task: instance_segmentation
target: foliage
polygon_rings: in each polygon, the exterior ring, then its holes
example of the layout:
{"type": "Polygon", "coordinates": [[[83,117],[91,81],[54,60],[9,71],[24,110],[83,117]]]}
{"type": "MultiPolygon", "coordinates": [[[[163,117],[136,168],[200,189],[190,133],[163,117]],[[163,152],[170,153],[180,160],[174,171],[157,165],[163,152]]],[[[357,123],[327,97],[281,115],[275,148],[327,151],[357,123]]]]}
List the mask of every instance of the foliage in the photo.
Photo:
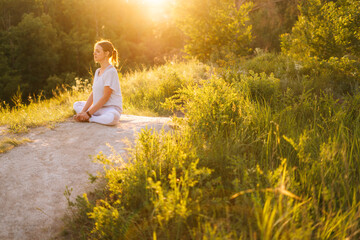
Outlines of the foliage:
{"type": "Polygon", "coordinates": [[[360,18],[360,11],[358,7],[358,1],[351,0],[335,1],[309,0],[301,2],[300,7],[300,16],[293,29],[291,34],[287,34],[283,36],[283,47],[284,51],[297,58],[313,58],[321,60],[327,60],[333,57],[341,58],[347,55],[351,55],[359,57],[360,44],[359,27],[358,23],[360,18]]]}
{"type": "Polygon", "coordinates": [[[201,193],[194,190],[196,186],[201,186],[203,181],[211,173],[207,168],[197,168],[196,156],[188,143],[180,136],[176,137],[169,134],[158,134],[148,129],[144,129],[137,141],[136,147],[132,153],[128,164],[121,166],[117,164],[120,159],[116,156],[113,161],[99,154],[96,159],[107,166],[104,177],[108,180],[108,188],[110,192],[110,201],[101,200],[92,206],[92,211],[88,213],[89,218],[94,219],[96,227],[93,228],[89,237],[95,239],[113,238],[118,239],[150,239],[154,231],[159,227],[158,237],[169,237],[174,234],[181,234],[181,232],[175,233],[178,228],[187,228],[184,224],[190,212],[199,212],[199,204],[197,200],[201,193]],[[159,228],[162,226],[172,224],[174,228],[159,228]],[[144,217],[148,223],[143,224],[144,217]]]}
{"type": "MultiPolygon", "coordinates": [[[[268,74],[273,73],[275,77],[280,79],[280,86],[283,91],[292,91],[294,95],[299,95],[306,91],[310,91],[319,95],[322,92],[332,93],[335,97],[340,98],[345,94],[349,93],[352,94],[357,91],[359,84],[359,66],[347,58],[337,59],[339,58],[331,58],[328,60],[319,61],[312,59],[299,61],[285,54],[266,53],[259,51],[255,57],[246,61],[242,61],[238,68],[240,72],[244,72],[248,73],[251,71],[258,73],[264,72],[268,74]]],[[[228,76],[234,73],[236,71],[225,71],[223,75],[225,75],[229,78],[236,78],[236,76],[228,76]]]]}
{"type": "Polygon", "coordinates": [[[296,95],[290,90],[280,91],[279,80],[270,74],[240,73],[236,72],[221,76],[214,74],[211,78],[202,80],[196,85],[184,86],[167,104],[171,102],[185,113],[185,118],[174,118],[178,130],[168,133],[145,130],[140,133],[136,143],[130,152],[130,159],[126,164],[118,155],[106,156],[99,154],[96,159],[106,165],[105,173],[98,178],[107,180],[106,194],[95,203],[82,198],[88,204],[87,215],[93,221],[85,239],[107,239],[111,238],[134,239],[296,239],[300,236],[304,239],[341,239],[358,237],[360,214],[358,176],[360,176],[359,112],[357,108],[360,97],[359,93],[344,97],[341,102],[328,93],[316,94],[306,91],[296,95]]]}
{"type": "Polygon", "coordinates": [[[42,126],[44,125],[51,126],[56,123],[64,120],[73,115],[73,108],[72,106],[74,102],[82,100],[89,95],[90,87],[88,80],[76,79],[76,85],[70,90],[63,88],[59,88],[54,91],[54,97],[45,100],[41,94],[36,97],[29,96],[28,100],[29,104],[24,104],[22,100],[22,94],[20,90],[14,95],[12,99],[14,107],[9,107],[11,106],[3,101],[0,105],[0,125],[5,125],[9,131],[14,133],[25,132],[31,127],[42,126]]]}
{"type": "Polygon", "coordinates": [[[140,113],[148,115],[167,115],[171,113],[163,104],[167,98],[171,97],[176,94],[176,92],[184,86],[198,84],[201,79],[207,78],[209,67],[195,60],[193,60],[186,62],[179,62],[175,61],[169,61],[164,65],[146,70],[140,70],[125,74],[122,76],[120,81],[124,100],[125,111],[128,113],[138,114],[140,113]]]}
{"type": "Polygon", "coordinates": [[[149,11],[144,1],[133,0],[129,1],[123,0],[66,0],[62,1],[54,0],[45,1],[41,0],[0,0],[0,71],[0,99],[11,104],[10,98],[16,93],[18,85],[23,93],[23,101],[26,102],[29,95],[43,93],[47,97],[51,97],[52,91],[63,84],[72,86],[76,84],[73,78],[66,77],[74,74],[78,77],[88,78],[96,67],[92,57],[93,45],[98,39],[110,39],[119,53],[121,64],[121,70],[125,72],[138,66],[164,63],[164,57],[170,55],[178,53],[178,49],[183,46],[183,36],[172,21],[155,20],[149,15],[149,11]]]}
{"type": "MultiPolygon", "coordinates": [[[[39,17],[36,17],[32,14],[24,14],[21,22],[16,26],[10,28],[8,32],[9,33],[8,40],[10,43],[7,52],[10,57],[9,59],[13,59],[15,61],[10,62],[13,69],[17,69],[17,73],[21,75],[22,81],[22,87],[25,95],[29,95],[31,93],[37,92],[40,86],[47,86],[45,81],[49,72],[57,72],[57,66],[59,63],[59,57],[57,53],[60,47],[57,32],[51,22],[51,18],[47,15],[44,14],[39,17]]],[[[6,84],[16,84],[17,83],[11,81],[6,84]]]]}
{"type": "Polygon", "coordinates": [[[23,14],[33,12],[37,10],[37,6],[34,1],[30,0],[18,0],[14,1],[6,0],[2,0],[0,1],[1,21],[0,30],[3,31],[3,30],[7,30],[12,26],[14,26],[18,24],[22,19],[23,14]]]}
{"type": "MultiPolygon", "coordinates": [[[[270,74],[274,74],[274,77],[280,79],[280,86],[281,90],[285,92],[287,89],[291,89],[295,95],[299,95],[303,92],[305,83],[305,74],[302,70],[302,66],[294,60],[288,56],[284,54],[266,53],[256,48],[257,52],[256,55],[252,58],[248,60],[241,63],[240,67],[240,71],[248,73],[252,71],[259,74],[262,73],[270,74]]],[[[236,78],[238,74],[234,76],[228,76],[236,71],[227,71],[224,75],[228,78],[236,78]]],[[[310,85],[307,90],[311,89],[310,85]]],[[[316,78],[312,79],[312,80],[316,81],[316,78]]]]}
{"type": "Polygon", "coordinates": [[[248,14],[252,6],[251,2],[244,4],[237,8],[234,1],[227,0],[215,1],[200,0],[198,1],[183,1],[179,2],[176,8],[176,20],[179,26],[187,37],[187,41],[184,50],[189,56],[197,58],[202,61],[207,61],[218,62],[222,64],[229,61],[232,61],[240,56],[246,55],[250,52],[251,32],[251,25],[248,24],[249,18],[248,14]]]}
{"type": "Polygon", "coordinates": [[[350,92],[358,88],[360,68],[359,61],[360,40],[359,29],[360,12],[357,0],[332,1],[312,0],[310,1],[302,1],[300,5],[300,15],[298,20],[292,30],[292,34],[284,34],[282,37],[282,49],[284,53],[301,62],[305,69],[309,71],[311,75],[315,76],[319,79],[318,83],[323,84],[317,88],[334,90],[339,87],[343,93],[350,92]]]}
{"type": "MultiPolygon", "coordinates": [[[[291,31],[291,29],[296,21],[299,14],[298,8],[297,8],[299,0],[284,0],[280,1],[258,0],[253,0],[254,5],[253,9],[249,13],[250,18],[250,22],[252,26],[253,41],[251,45],[253,49],[258,48],[264,49],[268,51],[280,51],[280,35],[291,31]]],[[[245,2],[240,0],[239,2],[245,2]]]]}

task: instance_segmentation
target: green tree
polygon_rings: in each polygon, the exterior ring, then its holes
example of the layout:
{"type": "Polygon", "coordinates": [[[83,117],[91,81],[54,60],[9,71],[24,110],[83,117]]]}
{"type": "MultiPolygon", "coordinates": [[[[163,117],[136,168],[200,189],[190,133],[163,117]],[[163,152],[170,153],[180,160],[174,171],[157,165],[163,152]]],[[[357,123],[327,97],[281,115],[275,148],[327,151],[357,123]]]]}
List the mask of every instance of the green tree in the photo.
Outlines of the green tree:
{"type": "Polygon", "coordinates": [[[314,0],[302,1],[299,6],[300,11],[300,15],[298,20],[293,28],[291,33],[282,35],[282,51],[300,62],[305,67],[312,77],[313,82],[318,82],[317,85],[322,85],[322,88],[331,89],[336,92],[345,93],[352,92],[359,87],[360,83],[360,24],[360,9],[358,0],[340,0],[336,1],[314,0]]]}
{"type": "Polygon", "coordinates": [[[22,21],[16,26],[11,27],[8,32],[8,44],[5,51],[8,57],[8,64],[11,69],[21,75],[22,82],[27,88],[23,89],[25,97],[26,95],[37,92],[45,87],[47,78],[51,75],[58,73],[60,40],[59,42],[57,30],[52,25],[50,16],[44,14],[36,18],[33,14],[24,14],[22,21]]]}
{"type": "MultiPolygon", "coordinates": [[[[252,48],[258,48],[265,49],[271,51],[280,51],[280,35],[286,33],[290,32],[296,21],[299,14],[298,8],[297,8],[299,0],[253,0],[254,6],[252,10],[249,14],[252,27],[253,41],[252,48]]],[[[244,1],[239,0],[239,3],[244,1]]]]}
{"type": "Polygon", "coordinates": [[[92,0],[65,0],[61,1],[55,0],[48,0],[43,3],[41,8],[44,9],[44,14],[47,14],[51,17],[53,25],[57,30],[61,46],[61,50],[59,53],[59,73],[64,73],[75,72],[79,76],[88,76],[89,69],[95,67],[92,56],[93,46],[97,36],[101,32],[101,27],[98,22],[99,21],[98,14],[103,10],[101,7],[101,1],[98,1],[100,5],[96,5],[96,1],[92,0]]]}
{"type": "Polygon", "coordinates": [[[7,58],[3,52],[0,52],[0,101],[5,100],[11,99],[11,98],[16,92],[19,86],[21,88],[25,88],[28,86],[21,83],[21,76],[11,69],[8,63],[8,59],[7,58]]]}
{"type": "Polygon", "coordinates": [[[252,7],[252,3],[247,3],[243,4],[237,8],[234,0],[199,0],[195,1],[191,0],[178,1],[175,10],[177,13],[176,20],[180,28],[187,37],[185,47],[185,51],[189,56],[197,58],[202,61],[211,61],[221,63],[229,61],[240,56],[249,54],[252,36],[251,35],[251,25],[249,25],[249,12],[252,7]]]}
{"type": "Polygon", "coordinates": [[[0,31],[3,30],[7,30],[12,26],[14,26],[18,24],[22,19],[23,14],[37,11],[37,7],[36,0],[0,0],[0,31]]]}
{"type": "Polygon", "coordinates": [[[312,0],[302,1],[299,6],[300,12],[299,18],[292,30],[291,34],[284,34],[282,37],[282,50],[287,53],[297,58],[314,58],[322,60],[326,60],[332,57],[340,58],[347,55],[360,56],[360,9],[358,0],[342,0],[334,1],[312,0]]]}

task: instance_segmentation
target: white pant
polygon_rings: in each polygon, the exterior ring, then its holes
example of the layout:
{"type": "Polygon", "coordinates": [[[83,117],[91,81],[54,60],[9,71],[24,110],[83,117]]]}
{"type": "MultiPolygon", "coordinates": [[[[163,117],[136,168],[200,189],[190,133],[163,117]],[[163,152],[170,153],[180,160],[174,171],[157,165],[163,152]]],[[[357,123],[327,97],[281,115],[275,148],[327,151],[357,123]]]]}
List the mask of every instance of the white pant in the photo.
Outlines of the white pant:
{"type": "MultiPolygon", "coordinates": [[[[117,124],[119,120],[121,115],[119,111],[117,110],[115,106],[105,106],[96,111],[89,120],[89,122],[93,122],[102,124],[107,125],[115,125],[117,124]]],[[[76,112],[76,113],[80,113],[85,105],[87,101],[79,101],[74,103],[73,107],[76,112]]]]}

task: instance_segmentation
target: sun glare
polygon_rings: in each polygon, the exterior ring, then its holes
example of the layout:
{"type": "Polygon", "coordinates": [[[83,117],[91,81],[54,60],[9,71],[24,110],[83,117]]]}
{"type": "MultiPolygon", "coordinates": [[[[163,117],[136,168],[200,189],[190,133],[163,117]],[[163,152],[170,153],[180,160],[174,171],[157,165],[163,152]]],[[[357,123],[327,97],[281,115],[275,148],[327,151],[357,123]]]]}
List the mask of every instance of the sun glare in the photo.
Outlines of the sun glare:
{"type": "Polygon", "coordinates": [[[173,0],[143,0],[143,3],[147,6],[151,19],[155,21],[159,21],[163,20],[167,18],[167,9],[166,11],[167,5],[173,0]]]}
{"type": "Polygon", "coordinates": [[[168,0],[142,0],[147,4],[148,4],[152,6],[157,6],[162,5],[168,0]]]}

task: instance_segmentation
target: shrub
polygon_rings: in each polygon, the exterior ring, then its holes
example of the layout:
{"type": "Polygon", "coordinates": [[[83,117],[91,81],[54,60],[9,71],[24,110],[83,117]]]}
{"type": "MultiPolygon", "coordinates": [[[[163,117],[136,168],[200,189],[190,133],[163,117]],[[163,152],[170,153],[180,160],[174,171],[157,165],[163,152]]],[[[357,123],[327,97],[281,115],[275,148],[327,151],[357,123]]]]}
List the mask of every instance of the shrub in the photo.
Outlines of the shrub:
{"type": "MultiPolygon", "coordinates": [[[[142,131],[132,152],[129,161],[126,165],[118,166],[119,156],[114,157],[113,161],[100,153],[96,159],[107,166],[104,176],[108,183],[107,188],[109,192],[106,198],[100,200],[88,211],[87,215],[94,220],[92,231],[87,234],[92,239],[149,239],[155,234],[161,239],[167,239],[173,236],[187,236],[186,223],[189,219],[197,215],[200,210],[199,200],[202,194],[201,187],[205,179],[209,177],[211,171],[206,168],[199,168],[197,159],[191,144],[182,136],[177,134],[173,135],[163,133],[159,134],[148,129],[142,131]]],[[[85,195],[84,199],[90,204],[85,195]]]]}
{"type": "Polygon", "coordinates": [[[302,1],[300,5],[300,15],[298,20],[293,28],[291,33],[282,35],[282,51],[286,54],[299,61],[304,66],[304,70],[309,73],[309,82],[311,87],[318,89],[332,91],[338,95],[349,93],[353,94],[355,89],[358,87],[360,79],[359,75],[360,69],[359,64],[360,40],[359,29],[360,11],[358,7],[358,2],[353,0],[335,1],[312,0],[310,1],[302,1]]]}

